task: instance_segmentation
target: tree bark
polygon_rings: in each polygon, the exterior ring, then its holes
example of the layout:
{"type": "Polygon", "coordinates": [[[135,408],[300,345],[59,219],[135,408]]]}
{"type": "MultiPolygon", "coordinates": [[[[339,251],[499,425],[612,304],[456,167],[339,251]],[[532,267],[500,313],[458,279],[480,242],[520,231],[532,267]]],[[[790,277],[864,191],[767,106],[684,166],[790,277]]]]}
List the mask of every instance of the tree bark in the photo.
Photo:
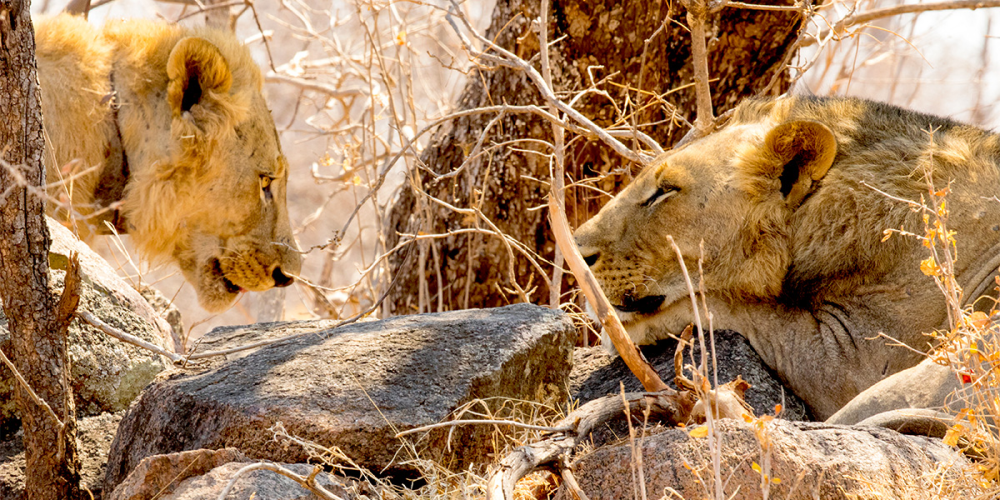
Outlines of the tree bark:
{"type": "Polygon", "coordinates": [[[40,97],[36,72],[34,35],[28,0],[0,0],[0,111],[0,161],[0,216],[0,294],[12,338],[15,366],[38,396],[51,407],[64,426],[32,399],[26,389],[18,384],[16,396],[23,426],[26,455],[25,490],[29,499],[79,499],[79,463],[76,450],[74,406],[69,384],[69,365],[66,341],[67,316],[73,311],[59,313],[58,299],[48,288],[48,251],[50,242],[44,216],[45,200],[37,194],[46,179],[42,158],[44,146],[40,97]]]}
{"type": "MultiPolygon", "coordinates": [[[[589,93],[573,106],[601,126],[633,124],[665,146],[675,143],[686,133],[696,114],[690,36],[681,2],[652,2],[648,0],[554,0],[549,25],[550,55],[555,91],[563,93],[582,90],[612,74],[608,82],[596,86],[608,94],[589,93]]],[[[513,146],[500,147],[467,165],[460,175],[442,180],[422,171],[412,174],[392,207],[387,232],[389,249],[400,240],[399,233],[441,234],[458,228],[484,227],[483,222],[449,210],[420,192],[462,208],[477,207],[502,231],[549,261],[555,250],[544,207],[549,190],[548,148],[528,139],[552,141],[551,125],[529,115],[506,115],[490,131],[485,146],[521,139],[513,146]]],[[[405,252],[389,259],[397,284],[387,297],[391,313],[400,314],[472,307],[491,307],[518,301],[518,297],[502,290],[510,289],[507,251],[499,237],[467,233],[416,243],[419,257],[404,264],[405,252]]],[[[743,99],[758,94],[776,77],[771,94],[787,91],[788,82],[783,63],[795,41],[802,18],[797,12],[725,9],[707,20],[710,76],[715,112],[720,115],[743,99]]],[[[627,162],[602,143],[567,137],[566,185],[585,179],[596,179],[589,184],[613,195],[626,185],[639,166],[627,162]]],[[[539,93],[521,73],[506,69],[494,70],[475,68],[456,108],[467,109],[492,105],[544,105],[539,93]]],[[[531,22],[539,17],[539,0],[498,0],[486,37],[538,66],[539,40],[531,22]]],[[[449,173],[461,165],[495,115],[475,115],[441,126],[419,160],[436,174],[449,173]]],[[[570,223],[577,227],[594,214],[609,198],[595,189],[576,187],[566,190],[566,205],[570,223]]],[[[517,256],[513,274],[523,287],[538,286],[529,299],[538,304],[548,303],[549,293],[544,280],[526,258],[517,256]]],[[[573,278],[569,276],[559,284],[561,293],[569,289],[573,278]]],[[[550,276],[553,267],[542,264],[550,276]]]]}

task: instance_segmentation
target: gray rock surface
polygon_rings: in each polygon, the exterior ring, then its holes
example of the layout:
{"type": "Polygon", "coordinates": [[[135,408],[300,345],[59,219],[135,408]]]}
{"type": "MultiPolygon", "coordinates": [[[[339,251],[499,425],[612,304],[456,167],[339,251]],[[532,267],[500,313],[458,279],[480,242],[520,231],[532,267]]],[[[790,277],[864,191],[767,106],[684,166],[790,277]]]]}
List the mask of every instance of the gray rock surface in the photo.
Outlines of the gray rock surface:
{"type": "MultiPolygon", "coordinates": [[[[101,498],[102,486],[105,473],[106,459],[119,422],[122,416],[122,411],[116,414],[106,413],[96,416],[80,418],[77,422],[77,445],[81,463],[81,484],[95,495],[95,498],[101,498]]],[[[25,458],[22,432],[17,432],[0,441],[0,500],[22,500],[26,498],[24,491],[24,480],[25,458]]]]}
{"type": "MultiPolygon", "coordinates": [[[[239,467],[245,465],[247,458],[237,450],[229,448],[218,450],[199,449],[165,455],[156,455],[144,458],[120,485],[106,498],[110,500],[144,500],[156,498],[172,498],[171,493],[175,491],[180,484],[188,478],[203,475],[222,465],[232,462],[238,462],[239,467]]],[[[221,487],[211,498],[216,498],[221,491],[221,487]]],[[[191,498],[210,498],[205,496],[191,498]]]]}
{"type": "MultiPolygon", "coordinates": [[[[751,425],[736,420],[720,420],[723,437],[721,476],[726,483],[723,498],[738,500],[763,498],[760,473],[753,468],[753,464],[767,465],[768,478],[780,480],[769,484],[770,498],[794,500],[803,499],[904,498],[908,499],[973,497],[984,493],[976,484],[972,473],[962,469],[972,466],[965,457],[939,440],[903,435],[891,430],[873,427],[849,427],[815,423],[774,420],[766,426],[766,438],[770,444],[769,463],[761,452],[761,440],[751,425]]],[[[639,440],[646,491],[651,498],[708,498],[706,487],[714,484],[707,438],[693,438],[687,433],[692,429],[671,429],[639,440]]],[[[582,489],[592,500],[632,498],[635,490],[632,452],[628,442],[621,445],[602,447],[575,462],[574,471],[582,489]]],[[[556,498],[565,500],[572,497],[561,489],[556,498]]]]}
{"type": "MultiPolygon", "coordinates": [[[[280,421],[291,434],[325,446],[335,446],[358,463],[375,471],[405,467],[400,463],[413,457],[409,448],[400,449],[403,442],[395,438],[395,432],[443,421],[455,409],[475,399],[507,398],[564,403],[576,331],[570,319],[561,312],[524,304],[501,308],[399,317],[330,329],[331,321],[254,325],[246,327],[215,329],[198,350],[212,350],[296,332],[308,334],[289,341],[229,356],[204,368],[178,372],[149,387],[128,411],[112,447],[105,487],[112,490],[146,456],[203,448],[237,447],[251,458],[290,463],[304,462],[309,454],[298,445],[272,439],[271,426],[280,421]]],[[[420,457],[435,459],[455,470],[467,464],[487,460],[494,451],[491,426],[467,426],[454,429],[450,453],[446,444],[447,430],[437,430],[424,437],[410,439],[420,457]]]]}
{"type": "Polygon", "coordinates": [[[939,365],[930,358],[912,367],[894,374],[879,382],[860,393],[828,419],[827,423],[847,425],[852,425],[880,414],[894,410],[917,409],[948,409],[953,413],[960,412],[967,404],[960,398],[965,388],[951,367],[939,365]]]}
{"type": "MultiPolygon", "coordinates": [[[[277,473],[267,470],[255,470],[241,475],[226,497],[227,500],[313,500],[318,498],[293,480],[277,473]]],[[[170,493],[156,497],[157,500],[195,500],[216,499],[239,469],[250,464],[234,462],[217,467],[206,474],[184,479],[170,493]]],[[[349,481],[321,472],[315,478],[315,482],[331,493],[342,499],[367,498],[351,493],[356,487],[349,481]]],[[[306,464],[276,464],[300,476],[308,476],[314,467],[306,464]]],[[[132,499],[125,496],[115,496],[115,500],[132,499]]]]}
{"type": "MultiPolygon", "coordinates": [[[[724,330],[715,332],[716,353],[719,361],[718,378],[720,385],[733,380],[739,375],[752,385],[746,393],[746,401],[753,409],[756,415],[773,415],[776,404],[783,404],[781,418],[788,420],[809,420],[808,411],[804,403],[781,383],[777,376],[762,361],[747,341],[735,332],[724,330]]],[[[619,381],[624,382],[626,392],[642,390],[640,382],[628,369],[620,357],[608,354],[602,346],[576,349],[574,366],[571,376],[571,395],[584,403],[609,394],[620,393],[619,381]]],[[[664,340],[653,346],[643,346],[642,351],[664,382],[673,387],[674,376],[674,353],[678,342],[671,340],[664,340]]],[[[692,364],[689,351],[685,351],[685,364],[692,364]]],[[[695,358],[700,361],[700,350],[696,342],[695,358]]]]}
{"type": "MultiPolygon", "coordinates": [[[[123,410],[155,376],[167,366],[167,362],[159,356],[113,339],[99,330],[76,319],[69,326],[69,352],[71,367],[71,380],[75,397],[77,416],[85,416],[123,410]]],[[[69,253],[76,251],[79,256],[83,278],[83,290],[79,308],[90,312],[107,323],[135,336],[161,346],[167,345],[171,328],[154,310],[144,298],[117,275],[111,267],[65,228],[49,219],[52,242],[49,259],[51,268],[50,281],[55,289],[61,293],[69,253]]],[[[14,390],[15,380],[7,367],[0,364],[0,435],[11,432],[20,425],[15,411],[14,390]]],[[[0,308],[0,348],[8,355],[12,353],[6,318],[0,308]]]]}

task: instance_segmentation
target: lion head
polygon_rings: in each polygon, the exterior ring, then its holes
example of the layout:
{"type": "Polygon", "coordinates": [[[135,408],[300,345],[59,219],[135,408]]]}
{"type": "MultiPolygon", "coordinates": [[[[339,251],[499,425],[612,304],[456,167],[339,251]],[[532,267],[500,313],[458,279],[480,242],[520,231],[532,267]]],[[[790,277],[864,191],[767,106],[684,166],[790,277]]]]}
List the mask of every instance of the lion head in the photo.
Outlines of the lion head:
{"type": "Polygon", "coordinates": [[[795,209],[810,194],[814,182],[825,176],[837,152],[837,142],[831,130],[817,121],[795,120],[777,124],[766,122],[733,125],[683,147],[667,152],[645,169],[617,196],[575,232],[576,242],[599,283],[635,342],[646,343],[655,340],[651,327],[676,333],[690,320],[690,307],[689,290],[676,253],[666,236],[671,235],[696,286],[700,259],[706,292],[718,296],[748,300],[766,300],[778,296],[792,260],[789,222],[795,209]]]}
{"type": "MultiPolygon", "coordinates": [[[[274,122],[261,94],[262,76],[246,50],[231,35],[213,31],[182,33],[173,27],[162,27],[132,41],[146,57],[141,68],[123,65],[114,76],[123,102],[119,117],[123,145],[133,170],[125,189],[124,214],[132,239],[145,256],[154,260],[173,260],[197,291],[200,304],[208,311],[218,311],[230,306],[241,292],[288,286],[300,271],[301,258],[292,233],[286,202],[289,164],[282,153],[274,122]]],[[[136,30],[132,22],[111,32],[120,37],[136,30]]]]}

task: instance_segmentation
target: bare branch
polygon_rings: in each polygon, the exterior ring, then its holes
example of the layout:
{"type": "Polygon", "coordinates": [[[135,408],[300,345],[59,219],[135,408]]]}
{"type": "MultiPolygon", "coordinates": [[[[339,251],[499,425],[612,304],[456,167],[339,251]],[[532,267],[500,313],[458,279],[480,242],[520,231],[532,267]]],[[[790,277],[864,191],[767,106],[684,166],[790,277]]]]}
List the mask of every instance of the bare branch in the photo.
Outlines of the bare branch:
{"type": "Polygon", "coordinates": [[[452,0],[452,8],[446,18],[456,34],[460,37],[466,48],[474,57],[513,69],[523,71],[533,83],[545,102],[561,111],[598,137],[603,142],[612,148],[620,155],[640,165],[647,165],[653,158],[643,153],[634,152],[582,114],[560,100],[546,83],[545,79],[533,66],[514,54],[498,46],[478,33],[458,11],[457,4],[452,0]],[[454,21],[455,16],[461,19],[465,27],[478,41],[491,50],[497,52],[500,56],[489,54],[475,49],[472,44],[454,21]]]}
{"type": "Polygon", "coordinates": [[[696,94],[696,106],[697,112],[694,124],[700,137],[706,135],[712,131],[715,122],[709,78],[706,38],[705,23],[709,11],[703,0],[684,0],[684,4],[687,10],[687,19],[691,33],[691,52],[696,94]]]}
{"type": "Polygon", "coordinates": [[[658,392],[668,388],[641,353],[628,335],[590,270],[573,241],[565,214],[554,198],[550,194],[549,205],[552,229],[557,243],[563,250],[567,261],[587,299],[593,307],[618,352],[625,363],[641,382],[644,388],[650,392],[658,392]]]}
{"type": "Polygon", "coordinates": [[[179,354],[168,351],[156,345],[122,331],[104,322],[92,314],[88,311],[78,311],[77,316],[87,323],[101,330],[105,333],[113,337],[136,346],[166,357],[174,363],[181,363],[185,358],[179,354]]]}
{"type": "Polygon", "coordinates": [[[556,427],[527,424],[515,421],[507,420],[471,419],[464,420],[456,420],[438,423],[419,427],[400,432],[394,436],[397,438],[408,435],[440,428],[465,425],[482,425],[486,424],[493,425],[503,425],[516,427],[531,430],[536,430],[546,432],[563,432],[573,430],[571,426],[556,427]]]}
{"type": "Polygon", "coordinates": [[[839,21],[830,29],[823,32],[815,38],[803,38],[798,47],[805,47],[810,46],[831,35],[838,37],[846,34],[849,28],[883,18],[906,14],[934,11],[968,9],[974,10],[982,8],[989,8],[1000,7],[1000,0],[960,0],[954,1],[913,4],[904,4],[877,9],[847,16],[839,21]]]}
{"type": "Polygon", "coordinates": [[[44,408],[49,415],[58,425],[61,430],[64,426],[64,424],[58,417],[49,405],[37,395],[20,373],[16,368],[12,361],[0,350],[0,359],[11,371],[18,382],[25,390],[36,404],[44,408]]]}
{"type": "Polygon", "coordinates": [[[268,73],[265,77],[265,82],[292,85],[301,89],[308,90],[320,93],[335,99],[347,97],[355,97],[365,95],[360,89],[338,89],[318,82],[300,79],[275,73],[268,73]]]}
{"type": "Polygon", "coordinates": [[[316,483],[315,476],[322,471],[322,467],[316,465],[310,475],[306,477],[301,476],[285,468],[273,463],[265,463],[252,464],[242,468],[236,472],[218,496],[218,500],[225,500],[238,479],[243,475],[256,470],[267,470],[289,478],[322,499],[327,500],[344,500],[340,497],[335,495],[316,483]]]}
{"type": "Polygon", "coordinates": [[[499,469],[489,479],[486,490],[487,500],[512,500],[514,487],[517,481],[535,469],[560,463],[561,459],[585,441],[594,428],[621,414],[627,405],[631,411],[647,411],[669,424],[684,423],[694,405],[693,393],[689,391],[678,392],[666,387],[661,393],[627,393],[600,398],[585,404],[557,423],[555,427],[569,427],[570,429],[537,443],[517,448],[502,459],[499,469]]]}

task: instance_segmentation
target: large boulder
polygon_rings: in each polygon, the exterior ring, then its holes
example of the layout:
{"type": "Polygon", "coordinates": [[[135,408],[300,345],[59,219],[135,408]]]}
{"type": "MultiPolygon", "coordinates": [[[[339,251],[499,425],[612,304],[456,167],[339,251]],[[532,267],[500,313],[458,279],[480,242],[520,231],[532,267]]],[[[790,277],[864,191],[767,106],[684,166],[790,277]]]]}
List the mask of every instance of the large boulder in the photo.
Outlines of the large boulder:
{"type": "MultiPolygon", "coordinates": [[[[763,426],[725,419],[718,421],[722,436],[720,471],[725,490],[721,498],[743,500],[763,498],[762,473],[767,474],[770,498],[788,499],[921,498],[956,498],[984,493],[976,483],[972,464],[960,453],[935,439],[904,435],[880,427],[851,427],[815,423],[774,420],[763,426]]],[[[637,440],[634,447],[641,451],[641,463],[647,495],[656,498],[669,493],[670,498],[705,498],[715,483],[711,462],[713,454],[706,437],[691,437],[692,429],[671,429],[637,440]]],[[[632,444],[627,442],[616,446],[606,446],[582,457],[573,466],[581,489],[593,500],[631,498],[636,490],[635,468],[640,463],[633,454],[632,444]]],[[[564,490],[557,495],[560,500],[574,497],[564,490]]]]}
{"type": "MultiPolygon", "coordinates": [[[[782,384],[777,375],[766,366],[745,338],[733,331],[723,330],[714,332],[716,358],[718,362],[718,380],[721,385],[740,376],[752,386],[746,391],[745,399],[756,415],[774,415],[775,405],[782,404],[781,418],[788,420],[809,420],[809,413],[804,403],[782,384]]],[[[628,369],[620,357],[610,355],[602,346],[577,349],[571,379],[571,395],[582,403],[610,394],[618,394],[620,390],[619,381],[623,382],[626,392],[642,391],[641,383],[628,369]]],[[[655,345],[642,347],[643,354],[664,382],[672,386],[675,377],[674,356],[677,340],[663,340],[655,345]]],[[[684,365],[692,364],[691,351],[685,350],[684,365]]],[[[694,358],[700,362],[700,349],[695,341],[694,358]]],[[[709,374],[711,375],[711,354],[709,360],[709,374]]]]}
{"type": "MultiPolygon", "coordinates": [[[[155,376],[167,366],[167,361],[157,355],[115,339],[76,318],[70,325],[68,334],[72,384],[78,417],[123,410],[155,376]]],[[[160,346],[171,345],[171,327],[134,288],[120,278],[107,263],[60,224],[48,219],[52,243],[49,256],[51,272],[50,281],[54,289],[61,293],[69,255],[75,252],[79,256],[83,284],[79,309],[88,311],[105,322],[128,333],[160,346]]],[[[14,399],[15,380],[7,367],[0,363],[0,435],[8,434],[19,426],[14,399]]],[[[10,357],[13,350],[2,309],[0,309],[0,349],[10,357]]]]}
{"type": "Polygon", "coordinates": [[[401,471],[415,453],[454,468],[487,461],[495,451],[491,425],[469,425],[455,428],[448,447],[448,428],[405,439],[411,446],[394,437],[397,432],[439,422],[467,403],[480,400],[503,418],[511,400],[565,403],[576,329],[563,312],[523,304],[499,308],[400,317],[333,328],[330,321],[269,324],[213,330],[198,349],[213,350],[299,333],[295,339],[230,355],[206,368],[181,370],[149,387],[127,412],[112,447],[105,486],[110,492],[144,457],[193,449],[235,447],[252,458],[299,464],[308,458],[308,450],[287,440],[276,439],[272,426],[281,421],[288,433],[327,447],[337,447],[357,463],[375,471],[401,471]]]}

